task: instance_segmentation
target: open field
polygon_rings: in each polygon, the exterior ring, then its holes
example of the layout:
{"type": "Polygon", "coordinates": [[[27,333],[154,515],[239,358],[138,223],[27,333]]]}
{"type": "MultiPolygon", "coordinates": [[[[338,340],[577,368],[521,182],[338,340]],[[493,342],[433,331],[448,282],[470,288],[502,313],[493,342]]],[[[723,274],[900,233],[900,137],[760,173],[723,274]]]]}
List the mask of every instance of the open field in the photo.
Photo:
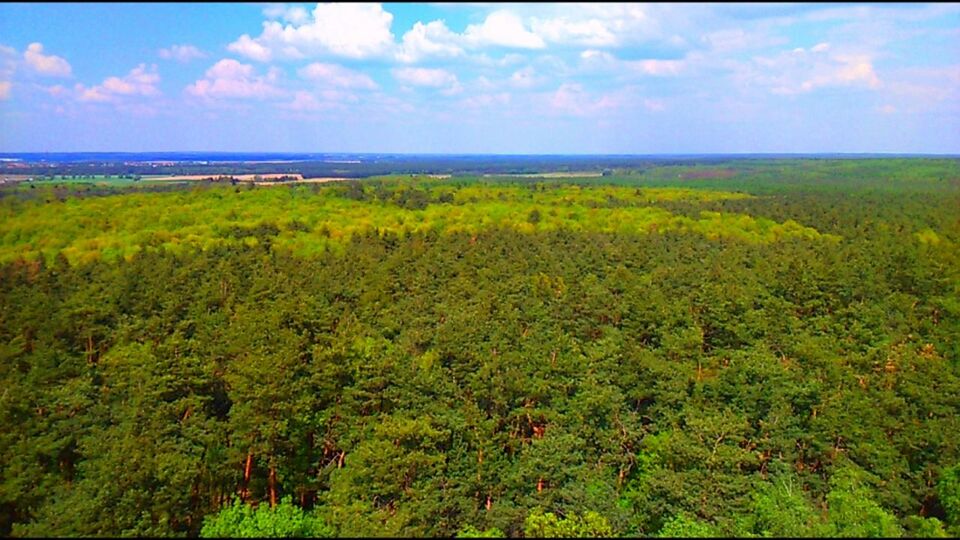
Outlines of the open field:
{"type": "Polygon", "coordinates": [[[583,171],[579,172],[555,172],[535,173],[513,174],[506,173],[502,174],[485,174],[484,177],[531,178],[584,178],[599,177],[603,176],[603,172],[589,171],[583,171]]]}
{"type": "Polygon", "coordinates": [[[5,180],[9,183],[20,183],[24,182],[42,184],[62,183],[67,184],[129,184],[135,181],[133,175],[104,175],[100,174],[80,175],[17,175],[5,174],[0,176],[0,180],[5,180]]]}
{"type": "Polygon", "coordinates": [[[234,178],[242,182],[267,181],[274,180],[287,177],[291,177],[297,181],[303,180],[303,176],[298,173],[269,173],[265,174],[250,174],[228,175],[187,175],[165,176],[150,176],[143,179],[156,182],[198,181],[218,178],[222,176],[234,178]]]}

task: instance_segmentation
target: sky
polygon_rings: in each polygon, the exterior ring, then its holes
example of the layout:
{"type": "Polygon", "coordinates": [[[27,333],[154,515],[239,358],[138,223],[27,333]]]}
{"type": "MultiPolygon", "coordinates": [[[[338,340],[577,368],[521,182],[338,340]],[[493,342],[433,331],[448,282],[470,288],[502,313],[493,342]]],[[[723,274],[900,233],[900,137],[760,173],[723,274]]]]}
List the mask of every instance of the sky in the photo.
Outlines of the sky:
{"type": "Polygon", "coordinates": [[[0,3],[0,152],[193,151],[538,154],[871,153],[960,154],[960,4],[786,4],[510,4],[506,3],[132,4],[0,3]]]}

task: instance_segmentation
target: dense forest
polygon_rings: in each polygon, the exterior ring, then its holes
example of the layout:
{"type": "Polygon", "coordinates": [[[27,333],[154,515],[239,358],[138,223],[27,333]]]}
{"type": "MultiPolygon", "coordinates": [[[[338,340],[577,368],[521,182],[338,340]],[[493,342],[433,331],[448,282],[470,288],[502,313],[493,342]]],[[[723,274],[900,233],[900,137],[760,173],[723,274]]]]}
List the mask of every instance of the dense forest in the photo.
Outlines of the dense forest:
{"type": "Polygon", "coordinates": [[[0,190],[0,532],[8,536],[700,536],[960,536],[960,161],[952,159],[770,160],[667,165],[591,178],[422,177],[390,176],[325,184],[270,186],[205,184],[158,191],[91,184],[19,185],[0,190]]]}

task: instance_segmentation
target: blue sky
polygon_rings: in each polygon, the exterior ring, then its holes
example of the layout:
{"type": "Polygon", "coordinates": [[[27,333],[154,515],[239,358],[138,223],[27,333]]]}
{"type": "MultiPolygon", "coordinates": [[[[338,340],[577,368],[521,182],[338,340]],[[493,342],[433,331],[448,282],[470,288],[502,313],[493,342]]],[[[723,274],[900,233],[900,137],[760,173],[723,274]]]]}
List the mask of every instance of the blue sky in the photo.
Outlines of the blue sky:
{"type": "Polygon", "coordinates": [[[462,153],[664,153],[849,152],[960,153],[960,4],[298,4],[0,4],[0,152],[88,151],[234,151],[462,153]]]}

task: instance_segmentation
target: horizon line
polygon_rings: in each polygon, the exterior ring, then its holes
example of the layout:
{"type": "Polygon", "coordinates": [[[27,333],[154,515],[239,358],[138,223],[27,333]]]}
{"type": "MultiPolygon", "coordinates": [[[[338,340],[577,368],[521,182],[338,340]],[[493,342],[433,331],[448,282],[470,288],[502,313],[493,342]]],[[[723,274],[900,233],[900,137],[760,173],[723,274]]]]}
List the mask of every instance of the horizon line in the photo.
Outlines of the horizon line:
{"type": "Polygon", "coordinates": [[[383,152],[367,151],[359,152],[337,151],[260,151],[230,150],[226,151],[182,150],[109,151],[72,151],[0,151],[0,156],[13,155],[82,154],[193,154],[220,155],[253,154],[296,155],[379,155],[402,156],[491,156],[514,157],[538,156],[551,157],[645,157],[656,156],[675,157],[698,156],[865,156],[873,155],[884,156],[923,156],[960,157],[960,153],[910,152],[889,152],[879,151],[857,152],[678,152],[656,153],[494,153],[472,152],[383,152]]]}

